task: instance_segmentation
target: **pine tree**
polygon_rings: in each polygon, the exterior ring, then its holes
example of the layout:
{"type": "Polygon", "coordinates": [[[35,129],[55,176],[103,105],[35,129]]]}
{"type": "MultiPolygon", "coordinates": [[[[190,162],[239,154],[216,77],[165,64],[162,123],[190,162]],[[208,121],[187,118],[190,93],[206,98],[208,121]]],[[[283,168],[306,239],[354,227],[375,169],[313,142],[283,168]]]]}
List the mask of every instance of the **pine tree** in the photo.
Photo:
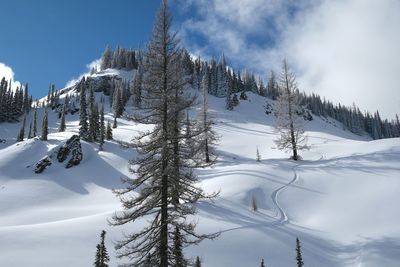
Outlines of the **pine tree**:
{"type": "Polygon", "coordinates": [[[43,141],[47,141],[48,139],[48,112],[46,107],[43,115],[42,125],[42,129],[41,140],[43,141]]]}
{"type": "Polygon", "coordinates": [[[257,163],[258,162],[262,161],[261,160],[261,156],[257,145],[256,156],[257,163]]]}
{"type": "Polygon", "coordinates": [[[80,137],[84,140],[89,140],[88,126],[87,117],[88,119],[87,113],[86,94],[85,86],[84,85],[84,81],[81,81],[80,92],[80,119],[79,126],[80,124],[79,133],[80,137]]]}
{"type": "Polygon", "coordinates": [[[279,134],[279,138],[275,140],[278,149],[285,150],[290,150],[292,153],[292,160],[299,160],[298,150],[307,149],[306,140],[304,133],[303,125],[304,121],[303,117],[299,115],[303,109],[300,106],[300,101],[298,95],[298,91],[295,76],[289,69],[286,60],[283,63],[282,71],[280,77],[279,86],[281,93],[278,97],[276,104],[276,108],[275,113],[276,119],[275,129],[279,134]]]}
{"type": "Polygon", "coordinates": [[[65,119],[66,107],[64,103],[61,115],[59,128],[58,131],[60,132],[64,132],[66,129],[66,124],[65,119]]]}
{"type": "Polygon", "coordinates": [[[32,133],[32,121],[31,121],[28,133],[28,139],[29,139],[33,138],[32,133]]]}
{"type": "Polygon", "coordinates": [[[141,67],[139,67],[137,71],[134,79],[132,83],[133,89],[132,87],[133,102],[134,106],[141,108],[142,88],[143,72],[141,67]]]}
{"type": "Polygon", "coordinates": [[[111,67],[111,61],[112,53],[108,45],[103,53],[101,60],[101,64],[100,66],[101,70],[104,70],[111,67]]]}
{"type": "Polygon", "coordinates": [[[148,49],[144,66],[146,74],[143,83],[144,94],[142,100],[144,108],[138,121],[154,125],[152,130],[134,139],[134,146],[138,149],[139,156],[130,162],[130,169],[135,178],[126,178],[127,188],[115,191],[125,208],[125,212],[117,213],[113,218],[113,225],[123,225],[131,222],[135,223],[139,219],[145,217],[149,223],[137,232],[127,235],[125,239],[117,243],[118,257],[128,257],[131,261],[127,266],[143,266],[151,259],[153,266],[163,267],[178,266],[174,254],[174,239],[177,227],[180,233],[182,247],[192,244],[196,244],[206,238],[215,236],[199,235],[194,232],[195,224],[187,221],[187,216],[194,215],[196,201],[207,196],[194,184],[197,180],[193,173],[189,151],[185,141],[186,137],[184,129],[185,121],[185,112],[195,102],[183,91],[185,83],[180,61],[175,35],[170,35],[171,15],[168,9],[167,0],[163,0],[159,11],[151,40],[148,49]]]}
{"type": "Polygon", "coordinates": [[[265,267],[264,260],[265,259],[262,259],[260,267],[265,267]]]}
{"type": "Polygon", "coordinates": [[[197,256],[195,262],[194,267],[201,267],[201,261],[199,256],[197,256]]]}
{"type": "Polygon", "coordinates": [[[296,255],[297,267],[302,267],[304,264],[302,257],[301,249],[301,245],[299,240],[300,239],[296,238],[296,255]]]}
{"type": "Polygon", "coordinates": [[[229,110],[233,110],[234,105],[231,92],[231,87],[227,87],[226,96],[226,109],[229,110]]]}
{"type": "Polygon", "coordinates": [[[184,267],[186,266],[186,262],[183,255],[182,238],[182,236],[178,227],[176,225],[173,240],[174,238],[173,254],[174,262],[175,262],[174,266],[177,267],[184,267]]]}
{"type": "Polygon", "coordinates": [[[91,142],[95,141],[95,136],[96,126],[97,122],[95,112],[96,114],[95,106],[95,102],[94,91],[92,86],[90,86],[89,89],[89,97],[88,101],[89,107],[88,121],[89,119],[88,132],[88,136],[87,141],[91,142]]]}
{"type": "Polygon", "coordinates": [[[32,133],[31,135],[32,137],[36,137],[37,135],[37,108],[35,107],[33,119],[32,133]]]}
{"type": "Polygon", "coordinates": [[[114,117],[112,129],[113,127],[114,129],[117,128],[118,124],[117,123],[117,116],[114,112],[114,117]]]}
{"type": "Polygon", "coordinates": [[[24,117],[23,122],[18,134],[17,138],[17,142],[20,142],[24,140],[25,135],[25,131],[26,117],[24,117]]]}
{"type": "Polygon", "coordinates": [[[215,132],[213,131],[212,126],[213,122],[209,113],[208,108],[208,88],[209,90],[208,81],[208,75],[204,75],[201,84],[201,88],[202,96],[203,100],[202,107],[200,114],[200,126],[202,133],[197,140],[198,140],[199,144],[200,151],[198,153],[199,156],[201,156],[202,160],[205,160],[205,163],[208,164],[212,163],[216,158],[214,154],[213,148],[216,144],[218,138],[215,132]]]}
{"type": "Polygon", "coordinates": [[[268,97],[274,100],[276,100],[279,94],[278,86],[276,80],[274,72],[271,69],[269,79],[267,85],[267,91],[266,93],[268,97]]]}
{"type": "Polygon", "coordinates": [[[100,112],[100,129],[99,144],[100,150],[103,150],[103,146],[106,132],[105,126],[104,115],[104,105],[102,104],[100,112]]]}
{"type": "Polygon", "coordinates": [[[111,125],[110,121],[107,121],[106,133],[105,138],[106,136],[106,140],[112,140],[113,138],[112,128],[111,125]]]}
{"type": "Polygon", "coordinates": [[[110,259],[106,248],[105,245],[105,239],[106,231],[103,230],[101,233],[101,238],[100,242],[96,247],[96,252],[95,261],[93,265],[96,267],[108,267],[108,263],[110,259]]]}

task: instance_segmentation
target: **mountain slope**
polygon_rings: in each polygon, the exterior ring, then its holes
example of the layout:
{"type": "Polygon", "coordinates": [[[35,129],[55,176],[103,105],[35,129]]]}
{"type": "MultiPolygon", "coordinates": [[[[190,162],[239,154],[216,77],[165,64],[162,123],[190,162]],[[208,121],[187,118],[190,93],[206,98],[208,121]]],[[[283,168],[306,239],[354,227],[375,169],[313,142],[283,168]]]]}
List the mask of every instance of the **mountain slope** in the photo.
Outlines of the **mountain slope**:
{"type": "MultiPolygon", "coordinates": [[[[249,93],[249,100],[240,102],[233,112],[224,110],[225,100],[210,96],[209,104],[216,121],[215,128],[220,136],[220,143],[217,149],[219,157],[216,166],[197,170],[201,186],[208,192],[220,191],[219,197],[213,202],[200,201],[197,219],[199,232],[222,232],[218,239],[205,241],[196,247],[190,247],[185,251],[192,257],[199,255],[203,260],[203,266],[258,266],[263,257],[267,266],[295,266],[295,238],[300,237],[306,266],[397,266],[400,256],[398,249],[400,245],[400,216],[396,211],[396,205],[400,200],[400,168],[399,164],[400,154],[399,139],[388,139],[371,141],[344,131],[336,121],[327,122],[317,117],[306,125],[309,142],[311,149],[302,153],[303,160],[299,162],[290,161],[287,154],[272,148],[274,144],[273,117],[264,114],[265,99],[249,93]],[[253,195],[257,202],[258,212],[251,211],[251,202],[253,195]],[[258,146],[262,158],[261,162],[256,162],[256,150],[258,146]]],[[[0,260],[4,266],[87,266],[92,264],[101,229],[108,231],[106,238],[112,260],[110,266],[117,266],[111,241],[121,238],[123,230],[130,232],[142,223],[117,228],[108,226],[107,220],[116,211],[121,209],[118,199],[112,194],[111,189],[124,187],[119,178],[128,174],[127,161],[137,155],[133,149],[120,147],[116,142],[105,142],[104,151],[99,151],[96,144],[82,142],[84,158],[80,165],[66,170],[62,164],[52,165],[41,174],[33,173],[34,164],[50,150],[78,131],[78,114],[67,116],[67,133],[56,133],[59,124],[57,114],[50,112],[50,129],[49,142],[44,142],[34,139],[15,144],[15,136],[19,126],[14,124],[1,124],[0,137],[7,139],[7,143],[0,145],[0,260]]],[[[114,130],[114,139],[128,141],[138,132],[148,127],[119,118],[118,128],[114,130]]],[[[106,119],[113,119],[108,103],[106,119]]]]}

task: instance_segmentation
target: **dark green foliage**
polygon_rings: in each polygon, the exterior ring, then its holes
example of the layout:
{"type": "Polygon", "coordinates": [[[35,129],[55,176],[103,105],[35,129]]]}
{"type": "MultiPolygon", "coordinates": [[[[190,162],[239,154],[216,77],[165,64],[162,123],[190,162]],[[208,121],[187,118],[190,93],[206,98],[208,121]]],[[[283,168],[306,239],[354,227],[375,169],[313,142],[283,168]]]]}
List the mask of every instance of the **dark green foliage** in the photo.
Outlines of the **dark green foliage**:
{"type": "Polygon", "coordinates": [[[94,91],[92,86],[90,86],[89,91],[89,100],[88,98],[89,106],[89,111],[88,118],[89,122],[88,129],[88,134],[87,141],[92,142],[96,140],[96,132],[98,129],[98,127],[96,127],[98,123],[98,119],[96,113],[95,99],[94,95],[94,91]]]}
{"type": "Polygon", "coordinates": [[[106,135],[106,131],[104,117],[104,105],[102,104],[100,112],[100,117],[99,128],[100,126],[99,144],[100,150],[103,150],[103,146],[105,137],[106,135]]]}
{"type": "Polygon", "coordinates": [[[39,138],[43,141],[46,141],[48,138],[48,112],[46,107],[45,109],[42,122],[42,131],[41,138],[39,138]]]}
{"type": "Polygon", "coordinates": [[[7,80],[3,77],[0,82],[0,122],[18,122],[21,116],[29,112],[31,103],[27,83],[24,88],[23,86],[15,88],[11,87],[12,82],[7,80]]]}
{"type": "Polygon", "coordinates": [[[118,124],[117,123],[117,116],[115,113],[114,116],[113,124],[112,128],[115,128],[113,129],[117,128],[118,124]]]}
{"type": "Polygon", "coordinates": [[[108,120],[107,123],[106,134],[105,136],[106,140],[112,140],[113,138],[113,136],[111,124],[108,120]]]}
{"type": "Polygon", "coordinates": [[[106,231],[103,230],[101,233],[101,238],[100,242],[96,247],[96,251],[95,260],[93,265],[96,267],[107,267],[109,266],[108,263],[110,259],[105,245],[105,239],[106,231]]]}
{"type": "Polygon", "coordinates": [[[195,262],[194,267],[201,267],[201,261],[199,256],[197,256],[195,262]]]}
{"type": "Polygon", "coordinates": [[[301,249],[301,245],[299,240],[300,239],[296,238],[296,255],[297,267],[302,267],[304,264],[302,257],[301,249]]]}
{"type": "Polygon", "coordinates": [[[175,267],[185,267],[186,265],[186,261],[184,258],[182,249],[182,236],[178,227],[175,227],[174,237],[173,255],[175,262],[175,267]]]}
{"type": "Polygon", "coordinates": [[[81,82],[80,87],[80,120],[79,124],[80,126],[79,131],[80,137],[84,140],[89,140],[88,125],[88,121],[87,123],[88,118],[87,111],[86,96],[86,92],[84,82],[84,78],[81,82]]]}
{"type": "Polygon", "coordinates": [[[33,121],[32,132],[31,136],[34,137],[38,136],[37,135],[37,108],[35,108],[34,113],[33,121]]]}
{"type": "Polygon", "coordinates": [[[65,105],[64,103],[61,115],[59,128],[58,131],[60,132],[64,132],[66,129],[65,114],[66,116],[65,111],[65,105]]]}
{"type": "Polygon", "coordinates": [[[28,137],[26,138],[30,139],[33,138],[32,133],[32,123],[31,121],[28,133],[28,137]]]}
{"type": "Polygon", "coordinates": [[[25,135],[25,131],[26,117],[24,117],[23,122],[18,134],[17,138],[17,142],[20,142],[24,140],[25,135]]]}

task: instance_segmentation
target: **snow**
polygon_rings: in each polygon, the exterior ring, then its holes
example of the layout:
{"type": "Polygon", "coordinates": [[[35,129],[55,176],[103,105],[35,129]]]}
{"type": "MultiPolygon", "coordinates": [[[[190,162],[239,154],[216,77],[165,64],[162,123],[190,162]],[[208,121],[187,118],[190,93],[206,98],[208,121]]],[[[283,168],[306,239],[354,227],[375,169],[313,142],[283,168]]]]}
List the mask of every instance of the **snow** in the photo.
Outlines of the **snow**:
{"type": "MultiPolygon", "coordinates": [[[[372,141],[366,137],[361,137],[344,130],[338,122],[318,118],[306,123],[308,142],[312,149],[301,153],[303,160],[298,162],[288,161],[289,155],[273,148],[276,135],[272,126],[274,117],[263,112],[266,99],[249,93],[249,100],[240,102],[233,112],[224,110],[225,100],[209,96],[210,109],[216,120],[215,128],[220,137],[220,143],[217,150],[219,156],[215,166],[198,170],[200,186],[210,193],[220,191],[219,196],[213,202],[201,201],[198,206],[198,231],[206,233],[222,232],[217,239],[204,241],[198,246],[187,248],[185,252],[190,257],[201,256],[204,266],[259,266],[262,257],[267,266],[295,266],[295,238],[300,237],[306,266],[397,266],[400,259],[400,215],[396,207],[400,200],[400,138],[372,141]],[[257,201],[258,211],[251,210],[251,200],[254,195],[257,201]],[[262,158],[261,162],[256,162],[256,150],[258,146],[262,158]]],[[[57,133],[59,121],[57,114],[49,111],[50,134],[47,142],[34,139],[15,144],[15,138],[20,124],[0,124],[0,137],[8,141],[0,144],[0,262],[7,267],[20,266],[90,266],[93,261],[101,229],[107,230],[106,244],[112,258],[110,266],[116,266],[124,260],[116,260],[112,242],[121,238],[123,231],[130,232],[141,224],[118,227],[110,227],[107,222],[115,211],[121,210],[120,203],[110,190],[124,187],[120,178],[129,175],[127,161],[137,156],[132,148],[124,148],[115,142],[106,142],[101,152],[96,144],[82,142],[84,158],[80,165],[66,170],[62,164],[53,164],[41,174],[33,173],[34,164],[49,151],[78,132],[78,114],[66,116],[68,133],[57,133]]],[[[120,118],[114,136],[116,140],[129,141],[137,132],[148,128],[120,118]]],[[[113,70],[107,70],[103,75],[121,75],[113,70]]],[[[112,112],[107,109],[106,119],[112,119],[112,112]]],[[[38,117],[40,126],[42,110],[39,108],[38,117]]]]}

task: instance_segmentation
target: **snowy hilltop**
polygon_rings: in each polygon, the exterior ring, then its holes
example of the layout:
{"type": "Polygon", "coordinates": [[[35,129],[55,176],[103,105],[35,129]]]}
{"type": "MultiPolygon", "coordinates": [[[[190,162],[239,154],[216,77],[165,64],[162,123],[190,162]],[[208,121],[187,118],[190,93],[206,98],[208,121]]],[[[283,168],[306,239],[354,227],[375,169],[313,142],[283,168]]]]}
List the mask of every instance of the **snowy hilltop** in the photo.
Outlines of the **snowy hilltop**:
{"type": "MultiPolygon", "coordinates": [[[[296,162],[288,160],[289,155],[274,148],[277,135],[274,129],[274,115],[265,113],[266,104],[275,104],[270,99],[248,92],[248,100],[241,100],[232,111],[225,109],[225,99],[210,95],[208,101],[210,113],[214,119],[214,128],[219,137],[216,153],[218,157],[214,166],[197,169],[200,186],[207,192],[220,192],[213,202],[203,201],[198,203],[198,213],[195,218],[201,233],[221,233],[217,239],[204,241],[198,246],[190,247],[185,251],[191,257],[200,256],[204,266],[258,266],[263,257],[267,266],[295,266],[295,237],[301,240],[303,256],[307,266],[396,266],[400,258],[397,252],[400,240],[399,217],[393,209],[393,203],[400,201],[398,191],[400,187],[399,172],[400,147],[398,138],[375,140],[353,134],[336,121],[315,116],[304,124],[310,150],[301,152],[303,160],[296,162]],[[259,162],[256,157],[257,148],[259,152],[259,162]]],[[[83,158],[79,165],[69,169],[56,161],[40,175],[34,172],[35,164],[79,132],[79,113],[66,115],[66,132],[58,132],[60,120],[57,112],[48,109],[49,129],[48,142],[35,138],[15,143],[15,137],[20,125],[11,123],[1,123],[0,136],[6,142],[0,144],[0,173],[1,223],[1,260],[5,266],[52,266],[88,266],[93,262],[99,232],[104,228],[107,232],[106,242],[111,258],[110,266],[116,266],[119,261],[114,258],[113,242],[121,238],[123,229],[139,228],[140,224],[127,225],[121,228],[109,226],[108,221],[116,211],[121,210],[120,203],[110,189],[125,188],[120,179],[129,175],[128,162],[136,157],[135,149],[124,145],[140,132],[148,129],[149,125],[135,123],[123,115],[117,119],[118,126],[113,131],[113,140],[105,141],[102,152],[96,144],[81,140],[83,158]]],[[[103,99],[106,121],[113,122],[114,112],[103,92],[96,92],[95,96],[98,103],[103,99]]],[[[111,69],[105,72],[108,77],[127,77],[126,73],[111,69]]],[[[132,99],[127,102],[124,114],[129,114],[134,108],[132,99]]],[[[189,112],[193,119],[201,108],[200,104],[189,112]]],[[[61,99],[67,95],[73,96],[78,94],[71,89],[61,99]]],[[[41,118],[44,108],[39,108],[37,117],[41,118]]],[[[92,79],[101,75],[93,73],[92,79]]]]}

